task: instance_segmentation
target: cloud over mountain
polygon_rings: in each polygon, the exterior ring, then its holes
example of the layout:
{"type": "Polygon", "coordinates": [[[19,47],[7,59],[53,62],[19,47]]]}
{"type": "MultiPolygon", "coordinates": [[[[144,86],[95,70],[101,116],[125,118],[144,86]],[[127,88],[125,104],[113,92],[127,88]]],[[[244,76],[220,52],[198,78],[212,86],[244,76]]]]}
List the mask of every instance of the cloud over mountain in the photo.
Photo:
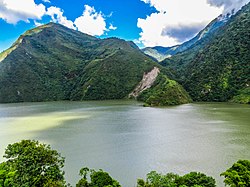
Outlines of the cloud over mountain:
{"type": "Polygon", "coordinates": [[[249,2],[250,2],[250,0],[207,0],[208,3],[214,6],[221,7],[221,5],[224,9],[223,14],[232,13],[232,11],[236,12],[243,6],[249,2]]]}
{"type": "Polygon", "coordinates": [[[162,36],[168,36],[174,38],[176,38],[177,42],[179,42],[181,43],[195,36],[199,31],[203,29],[203,24],[199,24],[183,25],[181,24],[174,27],[169,27],[163,28],[162,32],[162,36]]]}
{"type": "Polygon", "coordinates": [[[82,15],[75,20],[74,23],[79,31],[92,35],[99,36],[103,35],[105,31],[108,31],[107,27],[106,29],[106,24],[104,16],[101,12],[97,12],[94,7],[91,7],[87,5],[85,5],[84,8],[85,9],[82,15]]]}
{"type": "Polygon", "coordinates": [[[20,4],[20,0],[0,0],[0,17],[8,23],[12,24],[16,24],[17,22],[22,21],[29,22],[30,19],[37,20],[39,20],[45,15],[46,11],[46,7],[42,4],[37,4],[33,1],[35,0],[23,0],[20,4]]]}
{"type": "MultiPolygon", "coordinates": [[[[0,19],[4,20],[10,24],[15,24],[19,22],[19,21],[23,21],[29,23],[31,19],[37,27],[40,25],[44,16],[46,16],[50,18],[52,22],[58,23],[63,25],[69,28],[81,31],[90,35],[99,36],[103,35],[106,32],[117,29],[111,23],[107,29],[107,24],[105,19],[105,15],[100,12],[97,12],[94,7],[89,6],[84,4],[84,9],[83,14],[76,18],[75,21],[70,20],[64,15],[64,11],[60,8],[55,6],[51,6],[46,8],[44,4],[38,4],[33,0],[22,0],[22,2],[19,0],[0,0],[0,19]],[[38,20],[41,20],[39,23],[38,20]]],[[[44,3],[50,3],[50,0],[43,0],[44,3]]]]}
{"type": "Polygon", "coordinates": [[[177,44],[182,43],[190,39],[194,36],[208,24],[208,23],[221,14],[235,13],[243,6],[249,2],[250,0],[184,0],[176,0],[172,1],[162,0],[140,0],[154,8],[158,11],[149,15],[144,19],[139,18],[137,24],[138,27],[142,29],[139,40],[143,45],[147,47],[158,46],[172,46],[177,44]]]}
{"type": "Polygon", "coordinates": [[[183,42],[189,39],[194,36],[197,32],[203,28],[212,20],[218,16],[222,13],[223,9],[222,7],[213,6],[205,0],[176,0],[172,1],[160,0],[140,0],[146,3],[155,8],[158,12],[153,13],[145,19],[138,18],[137,26],[142,29],[139,39],[143,45],[147,47],[154,46],[172,46],[183,42]]]}
{"type": "Polygon", "coordinates": [[[46,13],[46,14],[50,16],[53,22],[59,23],[67,27],[72,29],[76,29],[76,27],[75,27],[73,22],[72,21],[67,19],[67,17],[63,16],[63,10],[61,10],[61,9],[57,7],[52,6],[50,7],[49,7],[46,13]]]}

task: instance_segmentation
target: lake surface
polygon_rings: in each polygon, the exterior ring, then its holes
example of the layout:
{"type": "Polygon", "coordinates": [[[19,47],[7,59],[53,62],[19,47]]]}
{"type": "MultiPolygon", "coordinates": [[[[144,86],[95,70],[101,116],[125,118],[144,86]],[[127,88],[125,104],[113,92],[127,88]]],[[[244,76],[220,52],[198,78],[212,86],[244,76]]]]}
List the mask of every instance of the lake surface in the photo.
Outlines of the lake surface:
{"type": "Polygon", "coordinates": [[[78,174],[80,167],[86,167],[105,170],[125,187],[131,187],[136,186],[136,178],[145,178],[147,173],[153,170],[160,172],[175,172],[182,175],[191,171],[200,171],[212,176],[217,180],[218,186],[223,186],[223,179],[218,175],[240,159],[250,159],[250,106],[224,103],[189,104],[174,107],[158,108],[144,108],[141,103],[133,101],[96,101],[91,102],[60,102],[38,103],[4,104],[0,104],[0,161],[4,161],[2,156],[7,145],[24,139],[35,139],[44,143],[48,143],[66,157],[65,169],[67,181],[74,185],[79,179],[78,174]]]}

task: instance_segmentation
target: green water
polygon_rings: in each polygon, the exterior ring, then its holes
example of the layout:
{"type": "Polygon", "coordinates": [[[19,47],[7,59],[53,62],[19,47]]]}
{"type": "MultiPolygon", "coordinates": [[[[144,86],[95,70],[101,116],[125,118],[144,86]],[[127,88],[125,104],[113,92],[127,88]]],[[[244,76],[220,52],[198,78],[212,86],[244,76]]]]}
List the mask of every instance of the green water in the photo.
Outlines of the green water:
{"type": "Polygon", "coordinates": [[[40,103],[10,104],[0,104],[0,146],[1,162],[4,149],[8,144],[24,139],[36,139],[51,144],[53,148],[62,153],[66,158],[65,168],[67,181],[74,185],[78,179],[79,169],[84,166],[97,169],[101,168],[107,171],[125,187],[135,187],[137,178],[144,178],[149,171],[154,170],[161,172],[175,172],[179,174],[184,174],[191,171],[201,171],[216,178],[218,186],[223,186],[222,179],[219,174],[239,159],[250,159],[250,107],[246,105],[231,104],[225,103],[190,104],[173,107],[161,108],[144,108],[141,103],[130,101],[103,101],[101,102],[62,102],[40,103]]]}

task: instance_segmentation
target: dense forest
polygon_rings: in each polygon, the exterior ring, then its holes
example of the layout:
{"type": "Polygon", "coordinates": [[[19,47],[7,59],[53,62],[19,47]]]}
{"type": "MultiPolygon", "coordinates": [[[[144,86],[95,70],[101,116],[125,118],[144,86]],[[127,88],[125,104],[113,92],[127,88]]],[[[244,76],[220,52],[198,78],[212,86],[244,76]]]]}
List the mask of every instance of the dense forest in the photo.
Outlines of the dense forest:
{"type": "MultiPolygon", "coordinates": [[[[157,66],[165,77],[172,74],[170,72],[147,56],[132,42],[127,42],[117,38],[99,39],[67,28],[58,24],[50,23],[25,32],[15,43],[11,48],[0,54],[0,103],[19,102],[59,101],[62,100],[96,100],[119,99],[128,98],[129,93],[133,91],[142,79],[143,75],[157,66]]],[[[164,103],[187,103],[188,100],[178,102],[178,98],[171,98],[163,97],[164,102],[158,104],[154,102],[154,105],[161,105],[164,103]]],[[[145,101],[149,98],[143,97],[145,101]]]]}
{"type": "Polygon", "coordinates": [[[217,31],[212,34],[189,49],[170,58],[165,60],[161,64],[170,68],[175,72],[176,77],[182,84],[189,93],[193,100],[198,101],[227,101],[231,100],[236,102],[245,103],[250,103],[249,86],[250,82],[249,78],[250,72],[250,55],[249,51],[250,47],[250,3],[244,7],[235,15],[230,18],[230,20],[217,31]]]}
{"type": "Polygon", "coordinates": [[[167,106],[183,104],[192,102],[192,100],[188,93],[186,91],[180,84],[175,81],[170,79],[166,76],[164,74],[160,74],[154,84],[150,89],[148,89],[141,93],[137,99],[140,101],[144,101],[145,102],[145,106],[167,106]],[[169,98],[167,99],[164,98],[169,98]]]}
{"type": "MultiPolygon", "coordinates": [[[[239,12],[227,18],[226,22],[217,20],[213,21],[193,39],[179,46],[181,50],[177,50],[172,57],[164,60],[159,64],[154,59],[145,54],[133,43],[117,38],[99,39],[54,23],[43,25],[25,32],[10,48],[0,54],[0,103],[75,100],[79,101],[88,100],[125,99],[130,95],[142,80],[144,75],[156,67],[161,70],[155,83],[136,98],[145,102],[147,106],[159,106],[183,104],[193,101],[231,101],[241,103],[250,103],[249,87],[250,83],[249,77],[250,73],[250,4],[246,4],[239,12]]],[[[166,49],[160,47],[155,48],[161,51],[166,49]]]]}
{"type": "Polygon", "coordinates": [[[153,68],[155,64],[130,43],[116,38],[111,38],[103,40],[69,29],[61,25],[51,23],[31,30],[22,35],[14,45],[15,49],[0,63],[0,102],[44,101],[64,100],[107,99],[118,99],[126,97],[128,93],[132,90],[141,79],[144,72],[153,68]]]}
{"type": "MultiPolygon", "coordinates": [[[[65,181],[63,168],[65,159],[62,155],[48,145],[37,142],[39,141],[23,140],[13,144],[9,144],[6,149],[4,154],[5,162],[0,163],[0,187],[28,187],[32,186],[41,187],[61,187],[72,186],[65,181]]],[[[216,185],[215,179],[200,172],[191,172],[182,176],[172,173],[163,174],[152,171],[146,175],[146,180],[142,179],[137,179],[137,187],[211,187],[215,187],[216,185]]],[[[80,178],[75,187],[121,187],[118,181],[112,178],[109,173],[102,170],[96,170],[83,167],[79,171],[80,178]]],[[[246,187],[250,185],[250,161],[246,160],[240,160],[231,167],[220,175],[225,178],[224,181],[225,185],[233,187],[246,187]]]]}

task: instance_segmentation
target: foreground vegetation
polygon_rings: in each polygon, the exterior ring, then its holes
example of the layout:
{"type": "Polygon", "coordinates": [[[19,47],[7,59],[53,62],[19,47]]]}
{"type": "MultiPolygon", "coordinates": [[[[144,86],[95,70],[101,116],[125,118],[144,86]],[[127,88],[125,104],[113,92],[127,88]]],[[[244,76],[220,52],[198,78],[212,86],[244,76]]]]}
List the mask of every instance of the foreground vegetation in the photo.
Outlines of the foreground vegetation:
{"type": "MultiPolygon", "coordinates": [[[[0,164],[0,187],[62,187],[70,186],[70,184],[66,184],[64,176],[63,168],[65,159],[56,150],[52,150],[49,145],[39,143],[39,141],[23,140],[20,142],[8,145],[5,151],[4,157],[6,161],[0,164]]],[[[191,172],[183,176],[178,175],[173,173],[161,174],[155,171],[151,171],[147,176],[146,180],[138,179],[137,183],[137,187],[216,187],[215,180],[211,177],[199,172],[191,172]]],[[[80,174],[81,178],[76,185],[76,187],[121,187],[121,185],[106,172],[102,170],[97,171],[86,167],[80,170],[80,174]]],[[[240,160],[236,163],[233,166],[220,175],[225,177],[224,184],[233,187],[245,187],[250,186],[250,161],[246,160],[240,160]]]]}

